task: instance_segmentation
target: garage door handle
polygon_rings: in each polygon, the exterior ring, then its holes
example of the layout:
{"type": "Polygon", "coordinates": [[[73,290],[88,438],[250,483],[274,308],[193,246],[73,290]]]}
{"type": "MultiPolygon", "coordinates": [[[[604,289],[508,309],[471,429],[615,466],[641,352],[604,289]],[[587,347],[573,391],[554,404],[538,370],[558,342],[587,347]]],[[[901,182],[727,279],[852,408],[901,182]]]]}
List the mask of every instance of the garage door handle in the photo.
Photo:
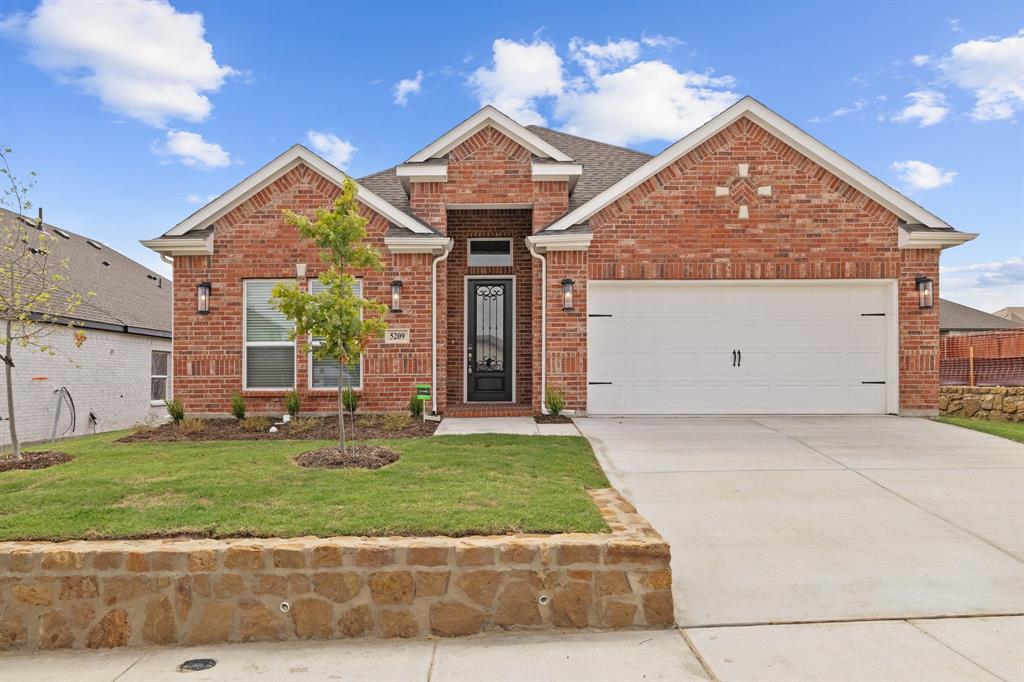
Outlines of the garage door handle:
{"type": "Polygon", "coordinates": [[[742,364],[742,354],[741,350],[736,350],[737,356],[737,365],[739,368],[742,364]]]}
{"type": "Polygon", "coordinates": [[[735,367],[737,366],[737,351],[733,349],[732,354],[732,366],[735,367]]]}

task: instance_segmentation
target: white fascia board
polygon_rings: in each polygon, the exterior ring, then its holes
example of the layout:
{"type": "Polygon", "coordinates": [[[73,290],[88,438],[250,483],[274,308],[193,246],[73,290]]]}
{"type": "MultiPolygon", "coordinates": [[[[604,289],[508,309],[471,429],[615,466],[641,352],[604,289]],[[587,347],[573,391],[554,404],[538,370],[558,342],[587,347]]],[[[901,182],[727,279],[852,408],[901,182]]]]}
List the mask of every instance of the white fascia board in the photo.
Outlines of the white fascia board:
{"type": "Polygon", "coordinates": [[[205,237],[164,237],[148,240],[141,240],[140,244],[164,256],[209,255],[213,253],[213,233],[205,237]]]}
{"type": "MultiPolygon", "coordinates": [[[[220,218],[267,185],[299,165],[303,163],[341,187],[348,175],[302,145],[296,144],[267,164],[168,231],[164,236],[181,236],[193,229],[206,227],[220,218]]],[[[358,200],[393,223],[416,233],[429,234],[433,232],[430,228],[390,204],[358,183],[358,200]]]]}
{"type": "Polygon", "coordinates": [[[401,165],[396,168],[396,175],[405,182],[447,182],[447,162],[444,163],[435,163],[425,164],[409,163],[401,165]]]}
{"type": "Polygon", "coordinates": [[[557,234],[542,233],[526,237],[527,245],[540,253],[551,251],[583,251],[588,249],[593,238],[593,234],[588,232],[577,232],[573,233],[557,234]]]}
{"type": "Polygon", "coordinates": [[[564,162],[571,162],[571,158],[526,128],[492,106],[487,105],[473,115],[409,158],[408,162],[413,163],[426,161],[430,159],[442,157],[470,137],[489,125],[493,126],[516,141],[535,155],[564,162]]]}
{"type": "Polygon", "coordinates": [[[748,118],[784,142],[879,203],[906,221],[924,224],[930,227],[951,227],[947,223],[846,159],[748,95],[647,162],[595,197],[546,228],[549,231],[563,230],[586,220],[742,117],[748,118]]]}
{"type": "Polygon", "coordinates": [[[900,249],[944,249],[960,245],[976,238],[979,234],[941,230],[918,230],[910,231],[900,228],[898,238],[898,245],[900,249]]]}
{"type": "Polygon", "coordinates": [[[555,163],[533,162],[531,167],[532,173],[532,180],[537,181],[573,181],[583,174],[583,168],[582,164],[574,163],[555,163]]]}
{"type": "Polygon", "coordinates": [[[419,237],[389,236],[384,238],[385,245],[391,253],[399,254],[428,253],[440,255],[450,250],[454,243],[453,239],[445,237],[439,235],[435,237],[419,237]]]}

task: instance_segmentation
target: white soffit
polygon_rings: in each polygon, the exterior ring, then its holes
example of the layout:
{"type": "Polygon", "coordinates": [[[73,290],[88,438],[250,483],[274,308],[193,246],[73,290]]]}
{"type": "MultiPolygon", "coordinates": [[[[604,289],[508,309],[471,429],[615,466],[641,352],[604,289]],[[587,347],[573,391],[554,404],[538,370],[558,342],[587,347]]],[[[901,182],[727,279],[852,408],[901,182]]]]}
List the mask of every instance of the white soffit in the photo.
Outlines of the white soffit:
{"type": "Polygon", "coordinates": [[[470,137],[488,126],[494,127],[514,140],[536,156],[547,158],[562,162],[571,162],[573,159],[492,106],[488,105],[409,158],[407,163],[416,163],[442,157],[470,137]]]}
{"type": "Polygon", "coordinates": [[[963,244],[976,238],[979,234],[945,230],[907,230],[901,227],[898,236],[898,248],[903,249],[931,249],[935,248],[944,249],[963,244]]]}
{"type": "Polygon", "coordinates": [[[647,162],[584,204],[547,227],[545,231],[560,231],[586,221],[590,217],[665,168],[743,116],[748,118],[799,152],[839,177],[908,222],[918,223],[937,228],[952,228],[947,223],[846,159],[756,100],[749,96],[742,99],[647,162]]]}
{"type": "Polygon", "coordinates": [[[583,251],[588,249],[593,238],[593,234],[589,232],[551,233],[544,232],[526,237],[527,244],[542,253],[549,251],[583,251]]]}
{"type": "MultiPolygon", "coordinates": [[[[304,164],[340,186],[348,176],[340,170],[302,145],[296,144],[254,173],[168,231],[164,236],[181,236],[196,228],[203,228],[214,222],[264,187],[300,164],[304,164]]],[[[432,234],[433,230],[357,183],[359,201],[397,225],[418,234],[432,234]]]]}

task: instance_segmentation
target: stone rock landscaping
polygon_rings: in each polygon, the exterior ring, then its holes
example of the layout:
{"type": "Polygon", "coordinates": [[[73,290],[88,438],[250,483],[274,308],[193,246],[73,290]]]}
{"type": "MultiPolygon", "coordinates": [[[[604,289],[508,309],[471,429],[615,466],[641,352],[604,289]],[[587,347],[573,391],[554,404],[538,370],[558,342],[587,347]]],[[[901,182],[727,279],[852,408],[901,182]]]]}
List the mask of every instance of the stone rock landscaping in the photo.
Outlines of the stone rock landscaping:
{"type": "Polygon", "coordinates": [[[941,415],[964,417],[983,420],[1020,422],[1024,421],[1024,387],[990,387],[942,386],[940,392],[939,406],[941,415]]]}

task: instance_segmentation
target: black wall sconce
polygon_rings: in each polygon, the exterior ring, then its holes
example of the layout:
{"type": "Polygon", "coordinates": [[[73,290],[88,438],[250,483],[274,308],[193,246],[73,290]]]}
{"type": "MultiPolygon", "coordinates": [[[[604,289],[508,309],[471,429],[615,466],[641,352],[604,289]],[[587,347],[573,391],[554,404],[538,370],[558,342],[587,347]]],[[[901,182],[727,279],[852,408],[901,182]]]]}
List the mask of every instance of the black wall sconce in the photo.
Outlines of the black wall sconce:
{"type": "Polygon", "coordinates": [[[401,307],[401,295],[403,283],[399,280],[394,280],[391,284],[391,297],[390,312],[397,313],[402,312],[401,307]]]}
{"type": "Polygon", "coordinates": [[[574,280],[567,278],[562,280],[562,303],[564,311],[570,311],[574,310],[573,301],[573,296],[574,280]]]}
{"type": "Polygon", "coordinates": [[[921,276],[916,278],[916,289],[918,293],[919,301],[919,307],[923,309],[929,309],[933,307],[934,301],[934,295],[933,280],[927,277],[921,276]]]}
{"type": "Polygon", "coordinates": [[[212,286],[210,282],[202,282],[197,285],[197,312],[200,314],[208,314],[210,309],[210,299],[212,286]]]}

